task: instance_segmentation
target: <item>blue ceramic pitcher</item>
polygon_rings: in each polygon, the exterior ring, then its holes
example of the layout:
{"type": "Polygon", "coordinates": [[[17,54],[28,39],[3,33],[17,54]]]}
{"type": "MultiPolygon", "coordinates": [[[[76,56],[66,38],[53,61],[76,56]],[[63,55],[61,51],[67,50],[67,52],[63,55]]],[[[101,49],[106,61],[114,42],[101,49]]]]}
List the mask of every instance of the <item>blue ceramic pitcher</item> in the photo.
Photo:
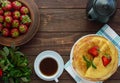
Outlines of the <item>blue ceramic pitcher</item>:
{"type": "Polygon", "coordinates": [[[116,9],[116,5],[117,1],[115,0],[89,0],[87,8],[87,14],[89,19],[92,20],[96,20],[103,23],[107,23],[111,15],[112,16],[113,15],[116,9]]]}

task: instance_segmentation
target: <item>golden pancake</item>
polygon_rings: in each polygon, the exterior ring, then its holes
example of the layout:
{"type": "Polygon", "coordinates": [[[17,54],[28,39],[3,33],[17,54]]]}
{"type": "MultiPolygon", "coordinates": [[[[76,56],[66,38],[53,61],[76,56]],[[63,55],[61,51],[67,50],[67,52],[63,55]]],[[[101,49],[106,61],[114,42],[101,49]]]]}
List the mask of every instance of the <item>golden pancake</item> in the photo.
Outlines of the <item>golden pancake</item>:
{"type": "Polygon", "coordinates": [[[118,51],[114,45],[107,39],[101,36],[95,35],[88,35],[84,37],[77,41],[74,45],[72,49],[71,55],[72,61],[72,66],[75,71],[79,76],[92,81],[102,81],[107,79],[108,78],[117,70],[118,66],[118,51]],[[97,47],[99,48],[96,48],[97,47]]]}

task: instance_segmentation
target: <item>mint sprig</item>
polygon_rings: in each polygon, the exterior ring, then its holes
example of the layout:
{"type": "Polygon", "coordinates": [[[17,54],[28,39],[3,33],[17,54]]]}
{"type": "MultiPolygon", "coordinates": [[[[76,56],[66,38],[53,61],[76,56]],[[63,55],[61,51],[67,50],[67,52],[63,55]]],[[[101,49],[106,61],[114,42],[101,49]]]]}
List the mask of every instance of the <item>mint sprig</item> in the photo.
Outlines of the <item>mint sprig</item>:
{"type": "Polygon", "coordinates": [[[95,69],[97,69],[96,65],[92,62],[94,61],[89,60],[87,57],[83,56],[83,58],[86,63],[87,69],[91,66],[95,69]]]}
{"type": "Polygon", "coordinates": [[[2,70],[4,74],[3,74],[2,78],[4,81],[4,83],[21,83],[28,82],[30,81],[30,77],[32,72],[30,68],[28,66],[28,60],[23,53],[18,50],[18,48],[16,48],[13,46],[11,47],[2,47],[4,48],[0,50],[0,69],[2,69],[2,70]]]}

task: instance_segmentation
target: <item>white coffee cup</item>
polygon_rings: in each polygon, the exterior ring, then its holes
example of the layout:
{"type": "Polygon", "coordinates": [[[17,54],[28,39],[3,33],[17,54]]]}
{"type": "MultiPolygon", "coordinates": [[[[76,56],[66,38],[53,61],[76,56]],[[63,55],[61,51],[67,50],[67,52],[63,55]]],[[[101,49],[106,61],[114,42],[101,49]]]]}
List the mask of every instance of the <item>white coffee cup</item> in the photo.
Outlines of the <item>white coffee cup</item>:
{"type": "MultiPolygon", "coordinates": [[[[55,82],[56,82],[60,81],[58,79],[63,72],[64,68],[64,62],[62,58],[57,52],[49,50],[45,51],[44,51],[39,54],[36,58],[34,64],[34,68],[35,72],[37,75],[37,76],[46,81],[51,81],[55,80],[55,82]],[[55,60],[57,63],[57,67],[58,65],[57,71],[55,72],[56,73],[50,76],[45,75],[41,72],[40,68],[40,64],[42,61],[43,60],[47,58],[51,58],[55,60]]],[[[49,65],[49,64],[48,63],[48,65],[49,65]]],[[[49,69],[48,70],[49,72],[49,69]]]]}

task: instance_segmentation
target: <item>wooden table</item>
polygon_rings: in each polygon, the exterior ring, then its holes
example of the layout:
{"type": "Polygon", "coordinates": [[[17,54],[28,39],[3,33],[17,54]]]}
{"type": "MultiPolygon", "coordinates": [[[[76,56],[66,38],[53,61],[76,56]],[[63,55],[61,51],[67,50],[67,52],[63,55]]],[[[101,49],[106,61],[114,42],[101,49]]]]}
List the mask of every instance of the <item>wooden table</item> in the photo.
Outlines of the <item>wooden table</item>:
{"type": "MultiPolygon", "coordinates": [[[[85,35],[89,34],[93,34],[97,32],[104,24],[103,24],[96,22],[92,22],[87,19],[86,14],[86,5],[88,0],[34,0],[36,4],[37,4],[39,8],[40,18],[40,24],[38,32],[36,34],[33,39],[26,44],[21,46],[21,51],[26,54],[29,60],[30,65],[33,67],[33,64],[36,57],[39,53],[45,50],[52,50],[57,51],[61,55],[64,60],[65,63],[69,60],[70,56],[70,52],[71,48],[75,42],[76,40],[85,35]]],[[[116,13],[115,14],[108,23],[119,35],[120,33],[120,0],[118,0],[118,4],[116,13]]],[[[60,78],[59,79],[59,83],[75,83],[74,79],[64,70],[64,71],[60,78]]],[[[117,72],[110,78],[103,83],[120,83],[120,68],[118,68],[117,72]]],[[[50,82],[48,82],[44,81],[37,77],[35,73],[33,68],[33,73],[31,79],[32,79],[30,83],[55,83],[54,81],[50,82]]]]}

